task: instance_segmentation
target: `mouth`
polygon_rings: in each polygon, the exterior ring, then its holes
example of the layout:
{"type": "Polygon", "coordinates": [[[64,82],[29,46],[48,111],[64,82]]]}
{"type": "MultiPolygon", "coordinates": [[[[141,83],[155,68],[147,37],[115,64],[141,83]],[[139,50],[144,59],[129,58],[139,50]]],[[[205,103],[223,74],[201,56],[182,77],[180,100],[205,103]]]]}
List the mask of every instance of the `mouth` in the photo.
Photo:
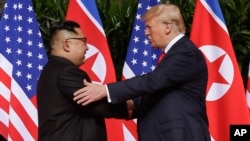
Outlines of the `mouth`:
{"type": "Polygon", "coordinates": [[[148,39],[151,44],[152,42],[152,40],[149,36],[148,39]]]}

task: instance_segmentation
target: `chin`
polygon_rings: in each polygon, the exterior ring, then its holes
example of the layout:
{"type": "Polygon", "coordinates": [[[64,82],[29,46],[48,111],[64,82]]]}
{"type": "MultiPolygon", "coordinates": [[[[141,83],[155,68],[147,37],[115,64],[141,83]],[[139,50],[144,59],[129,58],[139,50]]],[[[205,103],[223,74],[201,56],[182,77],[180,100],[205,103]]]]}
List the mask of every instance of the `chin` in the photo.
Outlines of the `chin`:
{"type": "Polygon", "coordinates": [[[158,48],[156,46],[152,45],[150,46],[153,48],[158,48]]]}

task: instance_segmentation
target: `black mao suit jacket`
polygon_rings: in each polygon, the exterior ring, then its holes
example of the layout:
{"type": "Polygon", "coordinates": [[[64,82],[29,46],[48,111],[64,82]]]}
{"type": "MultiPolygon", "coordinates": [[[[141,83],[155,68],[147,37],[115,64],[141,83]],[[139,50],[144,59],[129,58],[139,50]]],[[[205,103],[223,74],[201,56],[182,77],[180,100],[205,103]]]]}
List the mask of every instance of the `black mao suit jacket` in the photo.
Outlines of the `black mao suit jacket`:
{"type": "Polygon", "coordinates": [[[44,68],[37,85],[38,114],[39,128],[39,135],[38,140],[41,141],[107,141],[106,133],[106,129],[105,124],[104,117],[116,117],[118,118],[127,117],[127,108],[125,102],[116,104],[109,104],[106,99],[107,98],[84,107],[76,103],[73,99],[73,92],[83,87],[83,78],[90,82],[89,76],[83,71],[64,58],[53,56],[51,56],[48,62],[44,68]]]}
{"type": "Polygon", "coordinates": [[[208,129],[208,124],[205,101],[206,93],[206,87],[208,76],[206,63],[201,52],[186,36],[184,36],[174,44],[163,59],[157,66],[154,71],[144,75],[116,83],[108,84],[108,88],[111,100],[114,103],[127,99],[141,96],[141,100],[136,99],[136,104],[138,123],[138,132],[140,141],[209,141],[210,137],[208,129]]]}

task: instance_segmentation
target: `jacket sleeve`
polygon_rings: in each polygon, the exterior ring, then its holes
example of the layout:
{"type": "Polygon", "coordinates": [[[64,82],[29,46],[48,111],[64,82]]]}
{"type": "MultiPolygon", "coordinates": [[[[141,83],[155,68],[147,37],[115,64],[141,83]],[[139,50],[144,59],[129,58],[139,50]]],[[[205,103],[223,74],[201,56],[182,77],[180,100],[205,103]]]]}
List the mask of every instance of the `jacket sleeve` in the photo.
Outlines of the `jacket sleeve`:
{"type": "Polygon", "coordinates": [[[200,88],[200,85],[204,86],[203,85],[206,80],[207,74],[206,62],[200,50],[196,47],[187,39],[184,39],[175,44],[163,59],[156,67],[153,71],[140,76],[136,76],[126,80],[113,83],[107,85],[112,103],[123,101],[128,99],[132,99],[136,97],[152,95],[162,95],[165,91],[165,93],[169,93],[169,91],[176,90],[182,91],[181,90],[198,95],[199,91],[195,91],[200,88]]]}
{"type": "Polygon", "coordinates": [[[61,72],[58,79],[58,84],[61,92],[64,97],[76,107],[79,111],[89,115],[91,116],[107,118],[128,118],[128,114],[126,102],[122,102],[114,104],[108,103],[106,98],[102,99],[99,101],[90,104],[86,106],[82,106],[82,105],[76,103],[73,99],[73,93],[77,90],[83,87],[84,87],[83,82],[85,78],[88,82],[92,82],[87,74],[87,73],[78,68],[71,66],[69,67],[68,67],[62,71],[61,72]]]}

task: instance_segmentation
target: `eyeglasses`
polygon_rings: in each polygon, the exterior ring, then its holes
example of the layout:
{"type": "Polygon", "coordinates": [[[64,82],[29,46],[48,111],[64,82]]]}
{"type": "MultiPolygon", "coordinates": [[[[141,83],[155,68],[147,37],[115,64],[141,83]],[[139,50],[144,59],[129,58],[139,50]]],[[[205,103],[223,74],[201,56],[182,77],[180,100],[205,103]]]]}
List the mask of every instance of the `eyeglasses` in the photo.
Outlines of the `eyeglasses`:
{"type": "Polygon", "coordinates": [[[76,38],[78,37],[74,38],[67,38],[66,41],[69,40],[80,40],[85,43],[86,43],[87,39],[86,37],[82,37],[76,38]]]}

